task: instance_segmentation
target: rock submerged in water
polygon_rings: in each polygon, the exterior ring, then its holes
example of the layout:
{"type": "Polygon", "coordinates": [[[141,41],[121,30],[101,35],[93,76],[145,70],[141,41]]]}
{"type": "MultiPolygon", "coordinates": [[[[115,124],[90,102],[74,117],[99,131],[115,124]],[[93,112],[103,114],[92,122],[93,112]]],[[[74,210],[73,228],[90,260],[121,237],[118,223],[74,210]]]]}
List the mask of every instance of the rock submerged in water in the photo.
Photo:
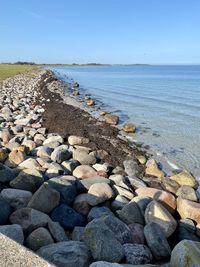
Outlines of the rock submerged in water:
{"type": "Polygon", "coordinates": [[[109,124],[113,125],[117,125],[119,121],[119,117],[117,115],[105,114],[104,116],[104,120],[109,124]]]}
{"type": "Polygon", "coordinates": [[[127,123],[123,125],[123,131],[125,131],[127,133],[135,133],[136,129],[136,126],[132,123],[127,123]]]}

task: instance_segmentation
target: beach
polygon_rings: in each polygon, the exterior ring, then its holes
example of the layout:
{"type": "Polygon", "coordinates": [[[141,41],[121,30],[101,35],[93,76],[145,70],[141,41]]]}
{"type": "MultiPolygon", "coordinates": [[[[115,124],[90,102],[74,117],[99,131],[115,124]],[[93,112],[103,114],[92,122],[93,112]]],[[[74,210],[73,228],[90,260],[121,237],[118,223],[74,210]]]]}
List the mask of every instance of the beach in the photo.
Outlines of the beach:
{"type": "Polygon", "coordinates": [[[92,116],[95,105],[95,97],[86,95],[79,96],[79,81],[65,82],[56,75],[50,68],[39,68],[32,71],[9,78],[0,82],[1,93],[0,102],[0,138],[1,142],[0,153],[0,181],[1,185],[0,200],[0,233],[6,237],[15,241],[15,246],[5,243],[6,249],[1,252],[0,265],[5,264],[10,252],[11,256],[19,246],[24,246],[40,256],[30,255],[28,260],[15,256],[16,266],[37,266],[37,261],[41,261],[41,266],[80,267],[160,266],[165,267],[187,266],[188,262],[197,267],[200,261],[200,250],[199,246],[200,236],[199,226],[200,222],[200,192],[198,182],[191,173],[183,169],[168,176],[148,150],[129,141],[128,137],[136,131],[133,124],[117,127],[120,118],[101,109],[95,111],[102,115],[92,116]]]}

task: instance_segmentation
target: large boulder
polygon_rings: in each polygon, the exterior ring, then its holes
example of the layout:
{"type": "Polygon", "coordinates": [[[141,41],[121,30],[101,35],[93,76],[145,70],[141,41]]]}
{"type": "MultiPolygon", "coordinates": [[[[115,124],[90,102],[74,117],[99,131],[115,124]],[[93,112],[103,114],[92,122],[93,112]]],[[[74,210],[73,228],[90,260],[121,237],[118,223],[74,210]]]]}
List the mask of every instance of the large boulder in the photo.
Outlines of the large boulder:
{"type": "Polygon", "coordinates": [[[109,215],[114,215],[111,210],[107,207],[103,206],[101,207],[95,206],[97,207],[92,207],[89,213],[87,218],[89,222],[95,219],[103,217],[109,215]]]}
{"type": "Polygon", "coordinates": [[[83,165],[92,165],[96,163],[96,158],[94,156],[90,155],[87,153],[83,151],[75,150],[73,153],[73,159],[78,161],[79,162],[83,165]]]}
{"type": "Polygon", "coordinates": [[[74,230],[72,229],[76,226],[85,226],[86,224],[86,219],[82,215],[78,213],[73,209],[67,205],[65,204],[61,204],[61,205],[54,209],[51,215],[52,220],[58,222],[67,230],[74,230]]]}
{"type": "Polygon", "coordinates": [[[128,159],[123,162],[123,163],[125,170],[125,171],[129,177],[137,177],[140,171],[139,168],[137,161],[132,159],[128,159]]]}
{"type": "Polygon", "coordinates": [[[2,225],[6,224],[6,221],[7,223],[9,217],[12,212],[12,208],[11,207],[5,199],[1,196],[0,197],[0,225],[2,225]]]}
{"type": "Polygon", "coordinates": [[[38,210],[45,213],[49,213],[57,206],[58,206],[60,199],[60,193],[57,191],[51,188],[47,183],[43,183],[41,187],[36,191],[30,200],[28,204],[28,207],[38,210]]]}
{"type": "Polygon", "coordinates": [[[157,163],[154,159],[151,159],[147,161],[146,166],[145,174],[147,175],[156,177],[161,179],[162,178],[164,177],[164,172],[161,170],[160,169],[157,163]]]}
{"type": "Polygon", "coordinates": [[[139,207],[136,202],[130,202],[124,206],[121,210],[117,211],[117,213],[122,221],[128,225],[134,223],[139,223],[143,225],[144,223],[144,219],[139,207]]]}
{"type": "Polygon", "coordinates": [[[91,177],[97,176],[97,171],[90,166],[86,165],[82,165],[78,166],[74,169],[73,174],[76,177],[80,179],[83,179],[91,177]]]}
{"type": "Polygon", "coordinates": [[[91,206],[95,206],[108,200],[114,197],[114,193],[111,187],[106,183],[96,183],[92,185],[91,186],[88,191],[88,194],[87,201],[91,206]]]}
{"type": "Polygon", "coordinates": [[[170,263],[170,267],[178,267],[176,266],[185,267],[198,267],[200,263],[200,242],[196,242],[187,240],[182,240],[184,241],[179,242],[174,248],[172,252],[170,263]]]}
{"type": "Polygon", "coordinates": [[[197,203],[198,198],[197,200],[197,196],[194,189],[192,187],[184,185],[185,186],[182,186],[177,190],[176,195],[181,198],[193,201],[196,201],[197,203]]]}
{"type": "Polygon", "coordinates": [[[45,246],[39,249],[37,252],[41,257],[51,262],[57,266],[62,267],[78,267],[76,266],[83,267],[88,267],[90,263],[91,259],[90,253],[87,247],[83,242],[75,241],[68,241],[66,242],[61,242],[45,246]]]}
{"type": "Polygon", "coordinates": [[[97,219],[91,222],[86,226],[84,236],[84,240],[92,253],[94,260],[99,261],[118,262],[124,257],[124,248],[116,238],[114,233],[103,223],[97,219]]]}
{"type": "Polygon", "coordinates": [[[78,179],[77,185],[77,189],[79,192],[83,192],[83,193],[87,192],[92,185],[98,183],[104,183],[111,184],[111,183],[110,179],[105,178],[100,176],[93,176],[95,177],[91,177],[87,179],[79,180],[78,179]]]}
{"type": "Polygon", "coordinates": [[[71,151],[70,153],[69,149],[67,145],[62,145],[60,146],[55,148],[51,155],[52,162],[53,161],[59,163],[59,164],[66,160],[70,159],[71,157],[71,151]]]}
{"type": "Polygon", "coordinates": [[[12,181],[15,177],[14,171],[8,167],[4,165],[1,162],[0,164],[0,182],[2,182],[3,183],[12,181]]]}
{"type": "Polygon", "coordinates": [[[200,203],[198,203],[188,200],[180,198],[178,198],[177,201],[177,210],[182,219],[184,219],[188,218],[194,220],[198,225],[200,222],[200,203]]]}
{"type": "Polygon", "coordinates": [[[0,226],[0,233],[19,243],[19,244],[23,244],[24,240],[24,236],[22,227],[21,226],[17,224],[12,224],[14,225],[6,225],[0,226]]]}
{"type": "Polygon", "coordinates": [[[41,212],[30,208],[21,208],[23,209],[19,209],[12,213],[9,219],[12,224],[18,224],[22,227],[25,234],[29,234],[34,230],[40,227],[45,227],[51,219],[50,218],[47,214],[41,212]]]}
{"type": "Polygon", "coordinates": [[[185,185],[195,188],[197,188],[198,184],[194,177],[187,171],[182,171],[181,173],[171,176],[170,179],[175,181],[180,185],[185,185]]]}
{"type": "Polygon", "coordinates": [[[164,233],[167,238],[172,235],[175,230],[176,230],[177,224],[176,220],[173,217],[164,206],[163,206],[159,203],[155,201],[153,201],[148,204],[148,205],[145,212],[145,219],[146,223],[154,222],[155,223],[160,226],[164,233]]]}

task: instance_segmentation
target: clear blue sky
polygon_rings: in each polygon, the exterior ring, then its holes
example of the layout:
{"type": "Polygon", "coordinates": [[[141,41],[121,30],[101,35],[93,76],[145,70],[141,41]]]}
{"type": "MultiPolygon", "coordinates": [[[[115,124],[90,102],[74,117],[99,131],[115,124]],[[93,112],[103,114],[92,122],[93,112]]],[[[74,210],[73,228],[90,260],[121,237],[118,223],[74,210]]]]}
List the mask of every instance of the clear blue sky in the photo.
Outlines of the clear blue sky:
{"type": "Polygon", "coordinates": [[[200,63],[200,0],[55,0],[0,0],[0,62],[21,60],[34,61],[40,63],[85,63],[89,62],[110,63],[132,63],[175,64],[200,63]]]}

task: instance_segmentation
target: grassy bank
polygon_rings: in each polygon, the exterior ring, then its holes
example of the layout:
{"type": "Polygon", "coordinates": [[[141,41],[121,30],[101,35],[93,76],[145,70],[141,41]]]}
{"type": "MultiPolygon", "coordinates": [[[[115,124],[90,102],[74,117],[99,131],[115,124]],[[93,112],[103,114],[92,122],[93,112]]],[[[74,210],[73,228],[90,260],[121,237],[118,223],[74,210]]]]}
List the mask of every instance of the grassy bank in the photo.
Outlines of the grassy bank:
{"type": "Polygon", "coordinates": [[[18,74],[32,70],[38,68],[37,66],[33,65],[18,65],[12,64],[14,65],[8,64],[0,64],[0,80],[2,80],[15,75],[18,74]]]}

